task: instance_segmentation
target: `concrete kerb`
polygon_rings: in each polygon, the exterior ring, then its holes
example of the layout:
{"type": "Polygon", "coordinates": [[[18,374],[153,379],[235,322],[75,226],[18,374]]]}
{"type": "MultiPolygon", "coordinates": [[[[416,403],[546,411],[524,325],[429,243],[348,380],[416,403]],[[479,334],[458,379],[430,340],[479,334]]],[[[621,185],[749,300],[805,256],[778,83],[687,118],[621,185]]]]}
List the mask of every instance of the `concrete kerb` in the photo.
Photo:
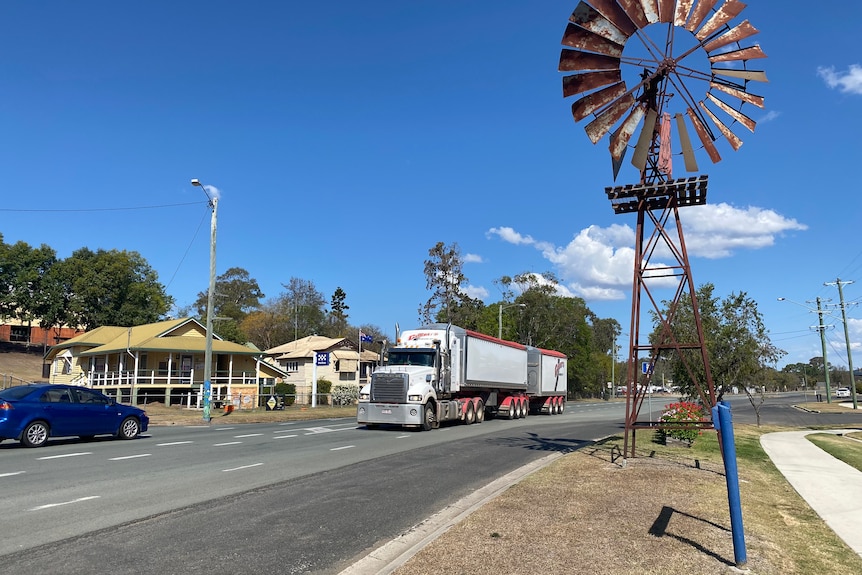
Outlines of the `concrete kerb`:
{"type": "Polygon", "coordinates": [[[450,528],[463,520],[479,508],[528,476],[545,467],[568,452],[555,452],[519,468],[499,478],[449,506],[380,547],[374,550],[365,557],[339,573],[339,575],[386,575],[390,574],[450,528]]]}

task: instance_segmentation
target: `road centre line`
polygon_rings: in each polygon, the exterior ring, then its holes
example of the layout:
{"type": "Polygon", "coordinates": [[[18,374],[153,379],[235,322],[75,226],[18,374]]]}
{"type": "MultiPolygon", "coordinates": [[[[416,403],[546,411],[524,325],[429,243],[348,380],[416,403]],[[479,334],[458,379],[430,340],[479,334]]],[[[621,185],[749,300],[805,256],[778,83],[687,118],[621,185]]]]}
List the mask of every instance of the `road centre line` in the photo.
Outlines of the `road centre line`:
{"type": "Polygon", "coordinates": [[[4,473],[0,474],[0,478],[14,476],[26,473],[25,471],[16,471],[18,472],[14,472],[4,473]]]}
{"type": "Polygon", "coordinates": [[[178,441],[174,442],[160,443],[156,445],[160,447],[163,446],[171,446],[185,444],[190,444],[194,442],[192,441],[178,441]]]}
{"type": "Polygon", "coordinates": [[[64,502],[43,505],[30,509],[30,511],[35,511],[42,510],[54,507],[62,506],[75,503],[96,499],[100,498],[100,496],[88,496],[64,502]]]}
{"type": "Polygon", "coordinates": [[[346,446],[338,447],[335,448],[331,448],[330,451],[336,451],[348,449],[353,448],[356,446],[354,445],[350,445],[346,446]]]}
{"type": "Polygon", "coordinates": [[[317,434],[337,432],[354,430],[355,426],[345,428],[341,429],[334,429],[323,427],[305,428],[305,430],[310,432],[304,435],[313,435],[317,434]]]}
{"type": "Polygon", "coordinates": [[[93,452],[76,452],[78,453],[73,453],[40,457],[36,460],[46,460],[62,458],[72,457],[84,455],[91,455],[93,452]]]}
{"type": "Polygon", "coordinates": [[[225,469],[221,470],[224,472],[228,472],[246,469],[264,465],[262,464],[264,463],[254,463],[256,464],[252,464],[238,467],[234,468],[225,469]]]}
{"type": "Polygon", "coordinates": [[[272,438],[274,439],[293,438],[297,437],[297,434],[292,434],[290,435],[277,435],[272,438]]]}
{"type": "Polygon", "coordinates": [[[216,431],[231,430],[235,429],[235,427],[219,427],[215,428],[216,431]]]}
{"type": "Polygon", "coordinates": [[[261,433],[250,433],[252,434],[248,434],[233,436],[236,438],[241,438],[254,437],[264,435],[261,433]]]}
{"type": "Polygon", "coordinates": [[[227,442],[214,444],[213,446],[224,446],[240,444],[243,443],[240,441],[235,441],[231,442],[227,442]]]}
{"type": "Polygon", "coordinates": [[[150,452],[144,454],[140,454],[127,456],[123,456],[111,458],[109,458],[109,461],[117,461],[131,459],[146,457],[151,456],[150,452]]]}

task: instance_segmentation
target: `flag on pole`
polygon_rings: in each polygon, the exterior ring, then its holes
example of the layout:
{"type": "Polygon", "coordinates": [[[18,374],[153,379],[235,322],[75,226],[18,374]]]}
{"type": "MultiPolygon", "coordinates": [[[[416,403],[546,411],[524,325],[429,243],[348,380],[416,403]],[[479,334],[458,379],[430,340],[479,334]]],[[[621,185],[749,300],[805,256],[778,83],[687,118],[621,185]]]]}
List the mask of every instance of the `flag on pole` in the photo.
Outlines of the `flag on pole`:
{"type": "Polygon", "coordinates": [[[369,343],[373,341],[373,337],[364,333],[360,330],[359,332],[359,336],[360,342],[362,342],[369,343]]]}

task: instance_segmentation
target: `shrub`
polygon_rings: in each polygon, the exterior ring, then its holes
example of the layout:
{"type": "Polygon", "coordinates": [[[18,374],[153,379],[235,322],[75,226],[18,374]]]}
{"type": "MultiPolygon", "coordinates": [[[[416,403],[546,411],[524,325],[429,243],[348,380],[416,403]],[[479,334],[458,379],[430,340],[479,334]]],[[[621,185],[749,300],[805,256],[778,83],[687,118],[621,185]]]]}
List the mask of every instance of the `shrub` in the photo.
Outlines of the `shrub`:
{"type": "Polygon", "coordinates": [[[290,406],[294,404],[296,397],[296,385],[291,383],[281,382],[276,384],[275,391],[276,395],[283,396],[284,406],[290,406]]]}
{"type": "Polygon", "coordinates": [[[344,384],[334,385],[332,392],[332,397],[333,405],[337,405],[341,406],[354,404],[358,401],[359,391],[359,387],[356,385],[344,384]]]}
{"type": "MultiPolygon", "coordinates": [[[[682,401],[677,403],[668,404],[665,409],[660,418],[661,423],[678,423],[699,422],[704,420],[704,409],[698,403],[682,401]]],[[[668,429],[662,428],[658,430],[659,438],[663,441],[668,437],[677,439],[691,443],[702,433],[702,429],[698,428],[680,429],[668,429]]]]}
{"type": "Polygon", "coordinates": [[[332,387],[332,383],[328,380],[320,378],[317,382],[318,405],[328,405],[328,397],[327,397],[330,392],[332,387]]]}

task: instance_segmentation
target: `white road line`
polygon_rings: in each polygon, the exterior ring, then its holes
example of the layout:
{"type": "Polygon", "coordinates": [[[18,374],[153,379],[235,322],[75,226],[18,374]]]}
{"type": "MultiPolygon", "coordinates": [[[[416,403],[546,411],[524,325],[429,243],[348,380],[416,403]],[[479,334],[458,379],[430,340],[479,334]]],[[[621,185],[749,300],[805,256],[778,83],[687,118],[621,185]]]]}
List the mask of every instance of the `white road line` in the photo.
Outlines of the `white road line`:
{"type": "Polygon", "coordinates": [[[160,443],[156,445],[159,446],[172,446],[176,445],[189,444],[193,443],[193,441],[175,441],[177,442],[160,443]]]}
{"type": "Polygon", "coordinates": [[[274,439],[293,438],[298,436],[296,434],[292,434],[290,435],[277,435],[272,438],[274,439]]]}
{"type": "Polygon", "coordinates": [[[263,463],[257,463],[255,464],[247,465],[234,468],[227,469],[221,470],[224,472],[228,472],[246,469],[263,465],[263,463]]]}
{"type": "Polygon", "coordinates": [[[354,445],[350,445],[346,446],[338,447],[335,448],[331,448],[330,451],[336,451],[348,449],[353,448],[356,446],[354,445]]]}
{"type": "Polygon", "coordinates": [[[145,454],[141,454],[128,456],[122,456],[113,458],[109,458],[109,461],[117,461],[131,459],[146,457],[151,456],[150,452],[145,454]]]}
{"type": "Polygon", "coordinates": [[[218,427],[220,428],[215,428],[216,431],[229,430],[231,430],[235,428],[233,427],[218,427]]]}
{"type": "Polygon", "coordinates": [[[72,453],[59,455],[39,457],[37,460],[46,460],[62,458],[79,456],[84,455],[91,455],[93,452],[79,452],[77,453],[72,453]]]}
{"type": "Polygon", "coordinates": [[[214,446],[224,446],[240,444],[243,442],[238,441],[234,441],[232,442],[227,442],[214,444],[214,446]]]}
{"type": "Polygon", "coordinates": [[[413,435],[407,434],[403,435],[402,435],[395,437],[398,438],[408,438],[413,437],[413,435]]]}
{"type": "Polygon", "coordinates": [[[0,474],[0,478],[14,476],[26,473],[25,471],[18,471],[16,472],[4,473],[0,474]]]}
{"type": "Polygon", "coordinates": [[[253,434],[248,434],[233,436],[236,438],[241,438],[254,437],[264,435],[261,433],[251,433],[253,434]]]}
{"type": "Polygon", "coordinates": [[[350,431],[355,429],[355,427],[351,427],[340,429],[333,429],[325,427],[317,427],[313,428],[305,428],[305,430],[310,432],[304,435],[313,435],[317,434],[337,432],[346,431],[350,431]]]}
{"type": "Polygon", "coordinates": [[[34,508],[30,509],[30,511],[36,511],[65,505],[96,499],[97,499],[101,496],[88,496],[69,501],[59,503],[49,504],[38,506],[34,508]]]}
{"type": "Polygon", "coordinates": [[[284,423],[279,423],[280,426],[286,426],[295,425],[299,422],[282,422],[284,423]]]}

